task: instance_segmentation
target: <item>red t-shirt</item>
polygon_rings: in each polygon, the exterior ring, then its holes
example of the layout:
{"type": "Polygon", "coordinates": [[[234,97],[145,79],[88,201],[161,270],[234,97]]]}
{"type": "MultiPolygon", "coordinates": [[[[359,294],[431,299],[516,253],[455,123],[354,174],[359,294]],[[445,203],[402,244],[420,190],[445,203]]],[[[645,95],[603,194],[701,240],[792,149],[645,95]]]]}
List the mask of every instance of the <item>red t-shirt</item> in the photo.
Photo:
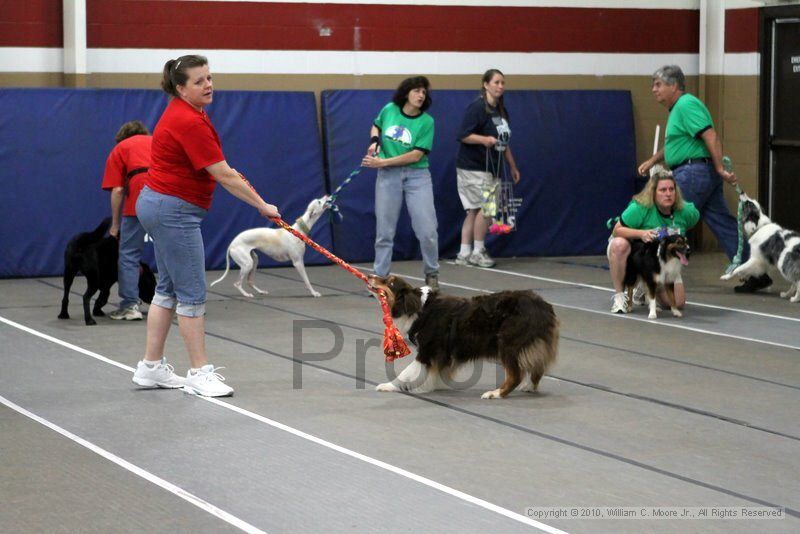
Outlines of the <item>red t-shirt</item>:
{"type": "Polygon", "coordinates": [[[196,110],[179,97],[174,97],[168,105],[155,128],[153,136],[150,170],[145,184],[156,192],[177,197],[207,210],[210,208],[213,193],[216,183],[204,167],[224,160],[219,137],[205,112],[196,110]]]}
{"type": "Polygon", "coordinates": [[[137,172],[128,178],[129,174],[140,169],[146,169],[150,166],[152,137],[148,135],[137,135],[127,138],[117,144],[107,158],[102,184],[103,190],[109,190],[118,187],[127,187],[126,195],[124,200],[122,215],[127,216],[136,216],[135,206],[139,193],[144,185],[147,172],[137,172]]]}

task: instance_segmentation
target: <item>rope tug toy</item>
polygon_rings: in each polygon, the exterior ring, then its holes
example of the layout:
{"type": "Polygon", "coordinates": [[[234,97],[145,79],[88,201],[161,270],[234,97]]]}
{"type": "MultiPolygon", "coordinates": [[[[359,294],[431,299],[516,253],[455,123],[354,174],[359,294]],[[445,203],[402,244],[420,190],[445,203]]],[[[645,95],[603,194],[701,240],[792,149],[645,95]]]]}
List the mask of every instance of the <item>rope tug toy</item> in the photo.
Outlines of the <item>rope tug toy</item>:
{"type": "MultiPolygon", "coordinates": [[[[735,185],[736,192],[739,197],[737,215],[738,245],[736,254],[726,269],[724,274],[731,274],[742,262],[742,258],[744,242],[743,217],[743,207],[744,203],[741,198],[743,191],[737,181],[735,185]]],[[[732,161],[728,156],[724,156],[722,160],[723,166],[727,172],[732,172],[732,161]]]]}
{"type": "MultiPolygon", "coordinates": [[[[390,362],[407,355],[411,352],[398,329],[394,325],[392,321],[390,308],[383,290],[378,289],[378,296],[383,312],[383,321],[386,327],[384,333],[383,348],[386,360],[390,362]]],[[[279,217],[270,217],[270,219],[278,225],[291,233],[341,267],[360,279],[369,285],[369,280],[365,275],[312,240],[307,236],[296,230],[289,225],[279,217]]]]}
{"type": "MultiPolygon", "coordinates": [[[[391,312],[384,290],[378,289],[377,294],[383,313],[383,321],[385,325],[383,347],[385,359],[390,362],[406,356],[411,352],[398,329],[394,326],[391,316],[391,312]]],[[[369,285],[369,280],[365,275],[315,242],[309,237],[294,229],[279,217],[268,217],[275,223],[341,267],[362,280],[369,285]]],[[[255,189],[243,175],[239,173],[243,181],[255,192],[255,189]]]]}

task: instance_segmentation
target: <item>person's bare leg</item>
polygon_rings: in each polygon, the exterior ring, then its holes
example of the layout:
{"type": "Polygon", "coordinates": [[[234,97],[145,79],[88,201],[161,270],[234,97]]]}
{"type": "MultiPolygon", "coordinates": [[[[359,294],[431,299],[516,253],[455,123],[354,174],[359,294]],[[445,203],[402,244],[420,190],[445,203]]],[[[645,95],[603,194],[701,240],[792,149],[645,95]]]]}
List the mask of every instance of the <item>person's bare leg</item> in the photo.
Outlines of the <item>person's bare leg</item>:
{"type": "Polygon", "coordinates": [[[208,362],[205,344],[204,316],[194,317],[190,317],[178,315],[178,322],[180,331],[183,338],[189,356],[191,368],[197,369],[207,364],[208,362]]]}
{"type": "Polygon", "coordinates": [[[146,349],[144,360],[152,362],[159,361],[163,358],[165,342],[170,328],[174,310],[161,307],[151,303],[147,316],[147,326],[146,349]]]}
{"type": "Polygon", "coordinates": [[[476,212],[474,227],[474,231],[473,235],[474,241],[484,242],[486,234],[488,229],[489,223],[489,219],[483,216],[482,212],[479,208],[476,212]]]}
{"type": "Polygon", "coordinates": [[[627,258],[630,252],[630,242],[626,239],[617,237],[613,239],[610,246],[608,259],[610,272],[615,292],[619,293],[623,291],[623,286],[625,274],[627,258]]]}
{"type": "Polygon", "coordinates": [[[472,245],[473,234],[474,230],[475,217],[478,210],[474,209],[466,209],[465,212],[465,217],[464,221],[462,225],[461,234],[461,244],[468,245],[472,245]]]}

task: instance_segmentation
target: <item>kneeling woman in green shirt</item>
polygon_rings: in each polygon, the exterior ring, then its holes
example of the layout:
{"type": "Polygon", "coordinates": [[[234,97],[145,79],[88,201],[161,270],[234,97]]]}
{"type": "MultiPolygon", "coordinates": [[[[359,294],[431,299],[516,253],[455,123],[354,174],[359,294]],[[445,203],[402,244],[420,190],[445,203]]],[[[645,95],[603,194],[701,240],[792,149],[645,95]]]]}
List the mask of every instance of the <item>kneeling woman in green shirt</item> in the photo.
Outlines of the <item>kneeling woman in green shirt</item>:
{"type": "MultiPolygon", "coordinates": [[[[613,229],[607,251],[611,276],[615,291],[611,311],[615,313],[627,313],[627,295],[622,291],[627,259],[631,249],[630,240],[638,239],[647,242],[657,239],[660,230],[664,228],[673,233],[677,232],[684,234],[699,221],[700,215],[693,203],[684,200],[678,187],[671,173],[660,168],[653,176],[642,191],[636,195],[622,214],[613,229]]],[[[675,300],[679,309],[685,305],[685,291],[682,279],[675,282],[675,300]]]]}

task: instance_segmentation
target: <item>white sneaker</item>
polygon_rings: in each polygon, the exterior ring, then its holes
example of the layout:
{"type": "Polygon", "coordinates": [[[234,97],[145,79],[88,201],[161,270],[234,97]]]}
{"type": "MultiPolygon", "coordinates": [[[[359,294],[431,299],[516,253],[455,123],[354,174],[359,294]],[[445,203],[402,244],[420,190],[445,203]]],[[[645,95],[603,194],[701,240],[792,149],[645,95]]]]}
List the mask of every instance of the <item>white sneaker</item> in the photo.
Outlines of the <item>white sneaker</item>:
{"type": "Polygon", "coordinates": [[[489,255],[486,249],[484,248],[478,251],[474,251],[470,256],[468,260],[469,264],[474,265],[485,268],[490,268],[494,266],[495,262],[489,255]]]}
{"type": "Polygon", "coordinates": [[[160,362],[150,368],[144,361],[139,361],[133,376],[132,381],[139,386],[146,388],[168,388],[172,389],[184,386],[185,378],[175,375],[173,366],[169,364],[163,358],[160,362]]]}
{"type": "Polygon", "coordinates": [[[627,295],[623,292],[615,293],[613,297],[612,302],[611,313],[627,313],[627,295]]]}
{"type": "Polygon", "coordinates": [[[210,397],[216,397],[231,396],[234,392],[233,388],[224,384],[224,377],[215,372],[223,367],[215,368],[210,363],[202,367],[193,375],[190,370],[187,375],[183,389],[184,392],[192,394],[210,397]]]}
{"type": "Polygon", "coordinates": [[[465,255],[458,254],[455,259],[455,264],[464,266],[469,264],[469,259],[470,255],[469,254],[465,255]]]}
{"type": "Polygon", "coordinates": [[[138,304],[135,304],[131,306],[126,308],[121,308],[110,313],[109,316],[112,320],[126,320],[130,321],[143,319],[143,315],[139,309],[138,304]]]}
{"type": "Polygon", "coordinates": [[[633,293],[633,297],[632,300],[634,305],[640,306],[644,306],[646,302],[645,295],[645,289],[643,284],[640,283],[635,286],[633,293]]]}

